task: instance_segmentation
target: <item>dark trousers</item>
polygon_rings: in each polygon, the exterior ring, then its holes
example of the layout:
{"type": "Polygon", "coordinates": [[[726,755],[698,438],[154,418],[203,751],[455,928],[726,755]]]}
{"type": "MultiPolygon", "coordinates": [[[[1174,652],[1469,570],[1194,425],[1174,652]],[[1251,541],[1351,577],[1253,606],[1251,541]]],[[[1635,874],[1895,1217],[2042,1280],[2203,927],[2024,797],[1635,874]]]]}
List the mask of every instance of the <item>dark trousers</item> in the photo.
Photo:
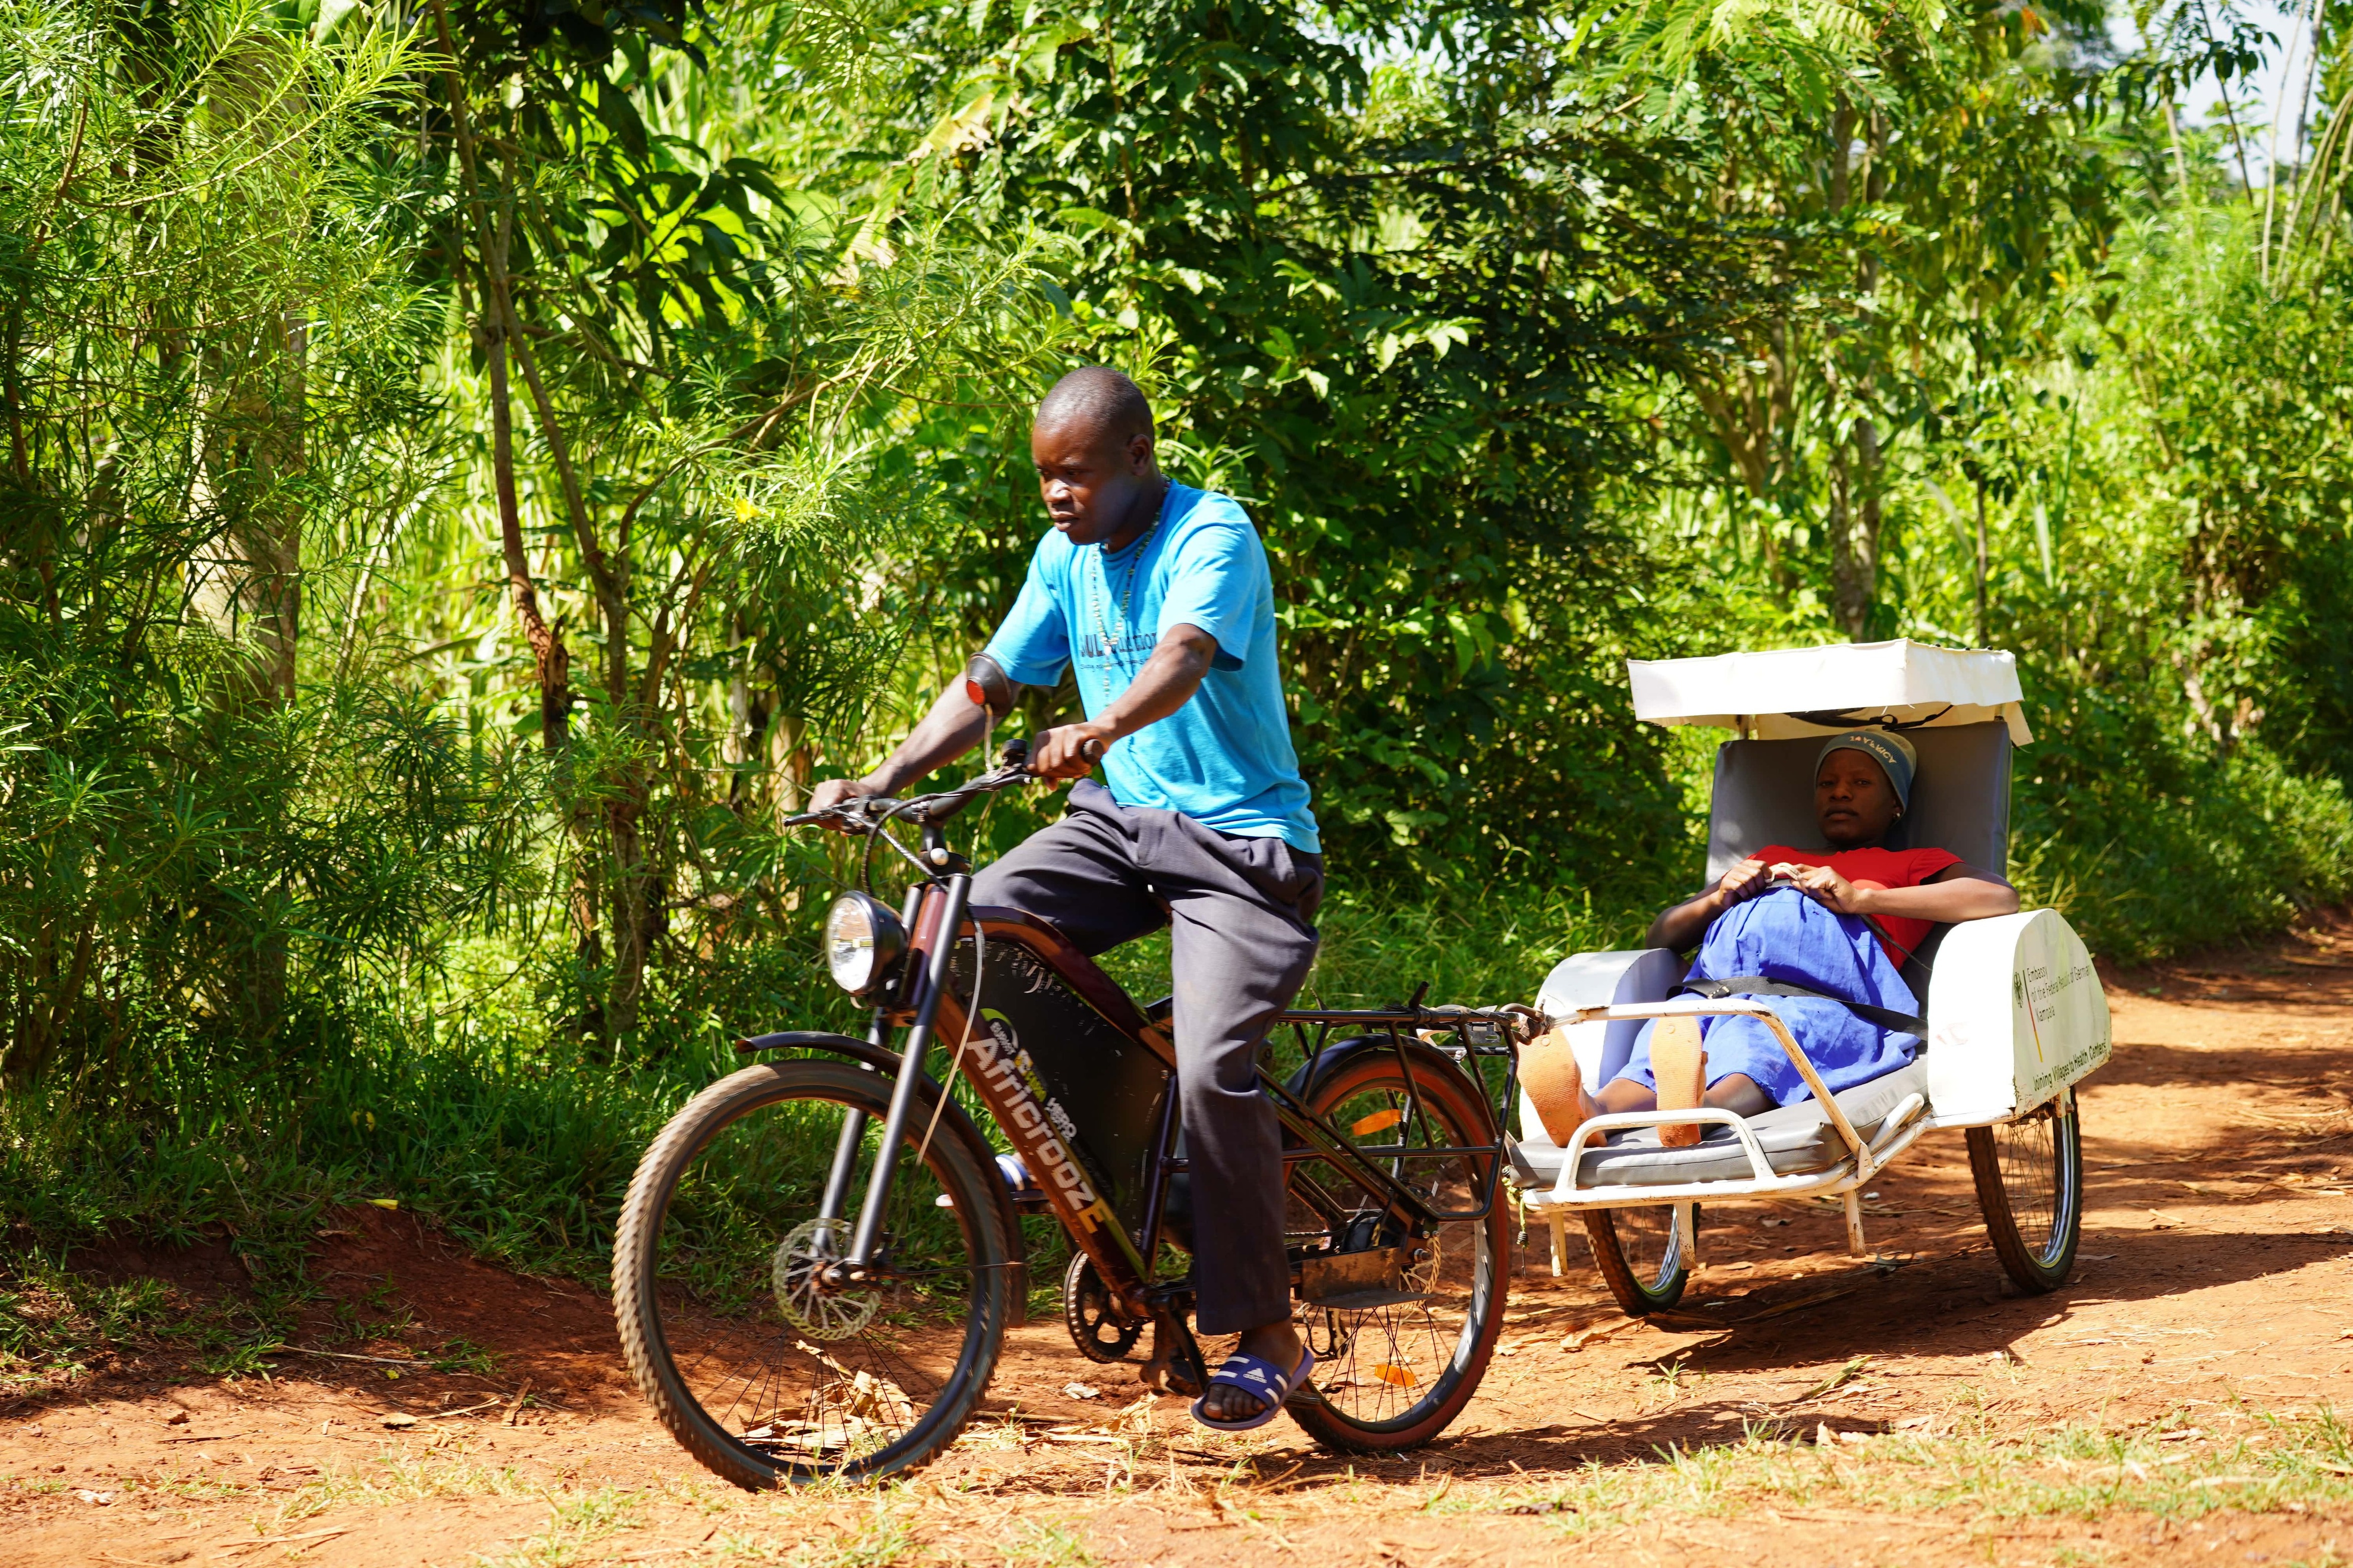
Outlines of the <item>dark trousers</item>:
{"type": "Polygon", "coordinates": [[[1277,1116],[1255,1083],[1256,1053],[1275,1016],[1291,1004],[1319,944],[1313,919],[1324,888],[1321,857],[1294,849],[1281,839],[1223,836],[1175,811],[1124,807],[1100,784],[1082,780],[1070,792],[1071,813],[976,875],[971,901],[1014,908],[1050,921],[1090,956],[1166,926],[1172,927],[1173,1033],[1193,1212],[1198,1329],[1225,1334],[1289,1317],[1290,1294],[1283,1245],[1283,1177],[1277,1116]]]}

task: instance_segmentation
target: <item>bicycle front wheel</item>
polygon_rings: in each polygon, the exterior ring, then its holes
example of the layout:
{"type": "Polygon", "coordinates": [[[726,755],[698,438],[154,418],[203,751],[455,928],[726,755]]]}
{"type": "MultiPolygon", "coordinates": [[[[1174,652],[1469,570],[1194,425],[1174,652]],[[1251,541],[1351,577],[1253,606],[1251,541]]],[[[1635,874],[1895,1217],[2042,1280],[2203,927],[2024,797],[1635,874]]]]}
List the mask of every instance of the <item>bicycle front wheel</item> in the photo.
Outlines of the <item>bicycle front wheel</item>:
{"type": "Polygon", "coordinates": [[[988,1176],[962,1141],[941,1130],[920,1163],[902,1152],[871,1278],[857,1286],[829,1283],[826,1268],[846,1251],[874,1161],[892,1080],[843,1062],[802,1058],[746,1068],[703,1090],[667,1125],[641,1161],[626,1199],[614,1247],[614,1299],[624,1359],[663,1426],[708,1469],[747,1489],[828,1477],[878,1478],[926,1462],[955,1440],[984,1393],[997,1360],[1009,1309],[1008,1254],[988,1176]],[[848,1218],[820,1218],[821,1196],[837,1157],[849,1160],[848,1218]]]}
{"type": "MultiPolygon", "coordinates": [[[[1293,1246],[1355,1250],[1372,1245],[1404,1245],[1413,1257],[1398,1301],[1353,1310],[1298,1303],[1300,1331],[1318,1357],[1311,1394],[1288,1405],[1293,1419],[1321,1444],[1345,1450],[1375,1452],[1411,1448],[1431,1440],[1459,1415],[1475,1393],[1502,1330],[1510,1230],[1507,1207],[1494,1201],[1482,1218],[1444,1221],[1420,1236],[1382,1235],[1382,1202],[1328,1162],[1305,1160],[1291,1167],[1286,1221],[1293,1246]]],[[[1411,1078],[1394,1049],[1362,1050],[1322,1077],[1310,1092],[1309,1108],[1435,1210],[1466,1214],[1491,1194],[1493,1156],[1440,1152],[1498,1142],[1477,1088],[1449,1062],[1415,1048],[1405,1053],[1411,1078]]]]}

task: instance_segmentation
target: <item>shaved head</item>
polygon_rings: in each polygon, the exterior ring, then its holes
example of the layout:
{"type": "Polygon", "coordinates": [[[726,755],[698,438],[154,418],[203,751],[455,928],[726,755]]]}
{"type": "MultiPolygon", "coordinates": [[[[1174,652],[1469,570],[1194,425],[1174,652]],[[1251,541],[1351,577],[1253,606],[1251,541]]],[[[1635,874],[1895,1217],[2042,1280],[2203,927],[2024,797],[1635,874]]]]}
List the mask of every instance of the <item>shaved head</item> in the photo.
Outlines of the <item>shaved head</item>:
{"type": "Polygon", "coordinates": [[[1066,374],[1054,384],[1039,405],[1032,426],[1039,429],[1070,427],[1123,445],[1133,437],[1152,437],[1155,434],[1152,412],[1144,393],[1129,376],[1107,366],[1083,366],[1066,374]]]}
{"type": "Polygon", "coordinates": [[[1121,549],[1154,521],[1168,484],[1155,464],[1154,424],[1149,404],[1133,379],[1106,366],[1086,366],[1064,375],[1041,401],[1030,434],[1031,456],[1048,512],[1056,528],[1076,545],[1103,544],[1121,549]]]}

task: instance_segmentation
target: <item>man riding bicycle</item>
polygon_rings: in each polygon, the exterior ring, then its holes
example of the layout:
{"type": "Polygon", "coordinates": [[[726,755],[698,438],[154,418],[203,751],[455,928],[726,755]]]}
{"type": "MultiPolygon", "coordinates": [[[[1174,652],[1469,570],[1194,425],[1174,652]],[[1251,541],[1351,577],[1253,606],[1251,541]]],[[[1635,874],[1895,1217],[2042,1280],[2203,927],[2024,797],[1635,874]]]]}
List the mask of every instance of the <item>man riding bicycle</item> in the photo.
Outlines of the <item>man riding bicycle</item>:
{"type": "MultiPolygon", "coordinates": [[[[1204,1334],[1240,1333],[1237,1352],[1214,1373],[1194,1415],[1225,1430],[1264,1425],[1313,1364],[1292,1322],[1283,1228],[1283,1181],[1277,1116],[1255,1085],[1255,1056],[1272,1018],[1292,1002],[1317,951],[1314,916],[1324,886],[1319,838],[1290,738],[1277,661],[1271,581],[1264,550],[1248,516],[1232,499],[1175,483],[1158,470],[1149,402],[1130,378],[1106,367],[1085,367],[1062,377],[1041,402],[1032,426],[1031,453],[1053,529],[1035,548],[1022,592],[995,637],[884,763],[862,778],[820,784],[810,805],[819,811],[856,795],[892,795],[982,742],[991,717],[1009,712],[1018,684],[1052,686],[1073,663],[1086,721],[1046,731],[1030,751],[1036,773],[1074,780],[1067,815],[975,878],[972,903],[1010,907],[1049,921],[1091,956],[1167,925],[1172,929],[1173,1033],[1194,1215],[1196,1327],[1204,1334]],[[1087,778],[1100,756],[1109,788],[1087,778]]],[[[1164,1380],[1170,1347],[1157,1344],[1145,1381],[1164,1380]]]]}

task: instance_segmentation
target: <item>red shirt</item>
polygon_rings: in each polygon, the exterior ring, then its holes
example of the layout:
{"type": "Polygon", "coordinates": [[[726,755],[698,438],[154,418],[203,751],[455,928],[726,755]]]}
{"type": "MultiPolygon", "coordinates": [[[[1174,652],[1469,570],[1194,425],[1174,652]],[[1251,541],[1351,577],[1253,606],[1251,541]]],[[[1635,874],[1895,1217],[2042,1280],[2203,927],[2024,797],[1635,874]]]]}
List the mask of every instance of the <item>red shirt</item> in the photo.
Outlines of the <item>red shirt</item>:
{"type": "MultiPolygon", "coordinates": [[[[1870,847],[1834,852],[1801,850],[1777,844],[1759,850],[1753,857],[1769,867],[1782,861],[1806,866],[1828,866],[1855,886],[1881,890],[1923,885],[1948,868],[1962,863],[1960,858],[1938,847],[1901,850],[1870,847]]],[[[1883,914],[1873,916],[1884,934],[1883,947],[1899,968],[1907,955],[1930,933],[1934,921],[1883,914]]]]}

